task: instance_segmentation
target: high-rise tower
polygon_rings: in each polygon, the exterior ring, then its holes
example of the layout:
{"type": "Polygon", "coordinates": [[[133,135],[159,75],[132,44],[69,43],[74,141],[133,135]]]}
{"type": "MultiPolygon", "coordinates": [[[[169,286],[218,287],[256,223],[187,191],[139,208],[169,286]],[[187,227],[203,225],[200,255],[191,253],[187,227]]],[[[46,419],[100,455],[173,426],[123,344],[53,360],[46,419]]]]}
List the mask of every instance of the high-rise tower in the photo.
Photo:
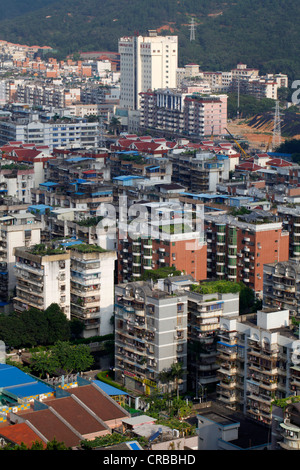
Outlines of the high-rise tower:
{"type": "Polygon", "coordinates": [[[158,36],[156,31],[149,31],[148,37],[137,34],[131,37],[122,37],[119,41],[120,64],[121,78],[120,103],[121,107],[133,110],[138,110],[140,106],[140,93],[160,88],[176,88],[176,71],[178,67],[178,36],[158,36]]]}

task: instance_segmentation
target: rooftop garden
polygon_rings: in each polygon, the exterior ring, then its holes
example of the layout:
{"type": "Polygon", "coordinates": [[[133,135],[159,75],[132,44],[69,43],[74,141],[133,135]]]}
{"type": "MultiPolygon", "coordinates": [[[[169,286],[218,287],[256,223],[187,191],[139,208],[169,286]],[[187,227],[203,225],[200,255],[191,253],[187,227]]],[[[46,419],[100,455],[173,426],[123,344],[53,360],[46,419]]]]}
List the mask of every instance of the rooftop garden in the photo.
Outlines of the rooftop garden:
{"type": "Polygon", "coordinates": [[[81,220],[76,223],[80,226],[92,227],[90,226],[95,226],[104,218],[101,216],[94,216],[96,217],[91,217],[84,219],[81,220]]]}
{"type": "Polygon", "coordinates": [[[41,256],[45,256],[59,254],[65,253],[65,248],[62,246],[61,245],[55,248],[53,246],[49,246],[45,244],[35,244],[30,250],[32,254],[41,256]]]}
{"type": "Polygon", "coordinates": [[[191,287],[191,291],[197,293],[203,294],[226,293],[240,293],[241,289],[241,287],[240,283],[237,283],[229,281],[223,280],[219,280],[221,281],[212,281],[203,283],[198,285],[199,284],[193,284],[191,287]]]}
{"type": "Polygon", "coordinates": [[[144,157],[140,155],[135,155],[132,154],[128,155],[120,155],[119,158],[122,161],[131,162],[139,164],[141,164],[145,163],[145,159],[144,157]]]}
{"type": "Polygon", "coordinates": [[[200,284],[193,284],[190,289],[193,292],[201,294],[207,294],[226,293],[239,294],[239,313],[241,314],[254,313],[262,307],[261,300],[257,299],[253,290],[242,282],[235,282],[223,280],[218,281],[214,281],[204,282],[200,284]]]}
{"type": "Polygon", "coordinates": [[[20,163],[12,163],[8,164],[9,163],[5,164],[1,164],[1,170],[6,170],[4,169],[13,170],[29,170],[33,168],[29,165],[24,164],[20,163]]]}
{"type": "Polygon", "coordinates": [[[159,279],[168,278],[166,277],[173,276],[177,276],[181,275],[181,271],[176,269],[175,267],[163,267],[153,270],[148,270],[144,272],[141,278],[143,281],[152,280],[156,281],[159,279]]]}
{"type": "Polygon", "coordinates": [[[83,243],[78,245],[73,245],[69,247],[71,249],[82,253],[86,253],[101,252],[99,253],[107,252],[107,250],[106,250],[101,247],[97,245],[92,245],[83,243]]]}
{"type": "Polygon", "coordinates": [[[172,235],[177,234],[185,233],[189,233],[193,231],[192,227],[189,226],[189,225],[181,223],[176,223],[172,224],[168,224],[159,226],[159,231],[162,232],[172,235]]]}

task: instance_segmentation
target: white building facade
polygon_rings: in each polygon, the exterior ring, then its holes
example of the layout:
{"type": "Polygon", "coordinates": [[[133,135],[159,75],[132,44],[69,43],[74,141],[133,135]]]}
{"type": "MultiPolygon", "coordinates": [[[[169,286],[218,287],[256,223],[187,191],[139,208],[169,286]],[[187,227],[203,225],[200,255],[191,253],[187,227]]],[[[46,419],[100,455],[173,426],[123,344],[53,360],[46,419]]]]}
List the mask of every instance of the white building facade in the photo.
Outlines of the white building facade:
{"type": "Polygon", "coordinates": [[[121,80],[120,107],[134,110],[139,109],[139,93],[160,88],[172,88],[176,87],[176,82],[178,63],[178,36],[158,36],[156,31],[150,31],[148,36],[144,36],[122,37],[119,41],[121,80]]]}

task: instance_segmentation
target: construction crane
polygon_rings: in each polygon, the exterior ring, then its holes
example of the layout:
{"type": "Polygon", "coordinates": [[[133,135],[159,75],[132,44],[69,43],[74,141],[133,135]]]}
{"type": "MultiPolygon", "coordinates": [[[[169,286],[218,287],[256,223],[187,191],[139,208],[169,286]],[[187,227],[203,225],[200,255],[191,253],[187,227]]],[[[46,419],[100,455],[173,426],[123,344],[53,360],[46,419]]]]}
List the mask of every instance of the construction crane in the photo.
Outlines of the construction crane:
{"type": "Polygon", "coordinates": [[[237,141],[234,137],[229,131],[226,127],[225,129],[227,132],[231,137],[235,143],[241,151],[245,159],[251,158],[251,157],[242,147],[237,141]]]}
{"type": "Polygon", "coordinates": [[[265,152],[267,153],[270,149],[271,148],[272,136],[272,134],[269,138],[266,148],[265,152]]]}

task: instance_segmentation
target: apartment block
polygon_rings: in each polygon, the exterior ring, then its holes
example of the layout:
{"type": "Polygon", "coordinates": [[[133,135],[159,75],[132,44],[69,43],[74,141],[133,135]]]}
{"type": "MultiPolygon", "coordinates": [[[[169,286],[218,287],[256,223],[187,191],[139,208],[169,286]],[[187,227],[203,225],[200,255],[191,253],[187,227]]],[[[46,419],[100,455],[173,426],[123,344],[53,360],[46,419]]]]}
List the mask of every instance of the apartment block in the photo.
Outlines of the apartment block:
{"type": "Polygon", "coordinates": [[[116,254],[114,251],[108,251],[94,245],[83,245],[73,245],[70,252],[71,268],[71,274],[70,278],[71,286],[71,318],[76,318],[83,322],[85,327],[84,333],[84,337],[96,336],[109,334],[113,332],[113,326],[111,319],[114,313],[114,273],[116,254]]]}
{"type": "Polygon", "coordinates": [[[38,115],[32,115],[29,119],[7,120],[0,122],[0,145],[4,145],[8,142],[14,142],[18,141],[27,144],[47,145],[52,150],[56,147],[84,148],[89,147],[95,148],[98,146],[99,134],[99,122],[90,122],[80,119],[69,122],[63,121],[40,121],[38,115]]]}
{"type": "Polygon", "coordinates": [[[178,65],[178,40],[177,36],[159,36],[156,31],[149,31],[148,36],[137,35],[130,37],[123,37],[119,39],[120,66],[121,76],[120,101],[120,107],[136,110],[140,108],[140,98],[139,94],[148,90],[153,90],[159,88],[172,88],[176,87],[176,72],[178,65]]]}
{"type": "Polygon", "coordinates": [[[140,220],[140,230],[133,219],[128,221],[128,229],[125,233],[121,228],[118,233],[118,282],[127,282],[140,279],[147,270],[154,270],[163,267],[172,267],[192,276],[197,281],[206,279],[207,275],[206,265],[207,261],[206,244],[201,223],[189,224],[188,219],[184,220],[183,206],[167,204],[144,203],[143,208],[148,210],[148,216],[140,220]],[[165,218],[160,220],[160,215],[164,213],[165,218]],[[167,214],[170,217],[168,221],[167,214]]]}
{"type": "Polygon", "coordinates": [[[217,189],[217,185],[228,179],[230,168],[230,159],[219,156],[208,150],[206,151],[200,151],[195,153],[194,151],[184,151],[181,153],[174,153],[168,158],[172,164],[172,181],[190,189],[188,195],[192,193],[199,194],[207,192],[215,192],[217,189]]]}
{"type": "Polygon", "coordinates": [[[15,262],[14,249],[20,246],[25,246],[29,247],[40,242],[42,224],[35,219],[34,215],[27,212],[2,216],[0,219],[1,226],[0,247],[0,297],[1,301],[8,304],[13,297],[14,290],[16,285],[16,279],[14,269],[15,262]]]}
{"type": "Polygon", "coordinates": [[[232,318],[221,318],[218,347],[219,381],[217,388],[217,400],[230,408],[238,410],[260,423],[270,425],[272,421],[272,407],[274,400],[280,400],[295,395],[299,395],[300,379],[298,353],[299,341],[298,328],[294,328],[290,322],[288,310],[265,308],[253,314],[232,318]]]}
{"type": "Polygon", "coordinates": [[[290,313],[290,317],[295,317],[298,321],[300,317],[300,279],[299,264],[297,260],[289,260],[284,262],[265,264],[263,271],[263,305],[268,308],[276,308],[287,309],[290,313]]]}
{"type": "Polygon", "coordinates": [[[53,303],[57,303],[69,320],[70,318],[70,252],[63,250],[53,249],[38,245],[30,247],[23,247],[15,248],[14,252],[15,256],[16,295],[14,298],[14,307],[15,311],[20,312],[27,310],[33,307],[39,309],[44,310],[53,303]]]}
{"type": "Polygon", "coordinates": [[[188,293],[188,354],[189,374],[188,378],[191,387],[196,391],[196,396],[203,395],[204,387],[212,386],[216,385],[218,379],[217,376],[218,365],[216,359],[217,351],[215,344],[220,325],[220,318],[224,316],[229,317],[239,315],[239,294],[223,294],[218,292],[211,294],[201,294],[192,291],[188,293]]]}
{"type": "Polygon", "coordinates": [[[226,134],[225,130],[227,123],[227,95],[223,94],[217,95],[206,95],[199,93],[186,91],[183,89],[158,89],[154,91],[147,91],[141,94],[141,105],[140,128],[145,130],[151,128],[171,133],[200,137],[215,135],[220,136],[226,134]]]}
{"type": "Polygon", "coordinates": [[[272,416],[273,416],[271,428],[272,436],[272,445],[271,450],[300,450],[300,438],[299,415],[299,406],[296,400],[295,403],[292,395],[291,397],[281,402],[274,403],[272,416]]]}
{"type": "MultiPolygon", "coordinates": [[[[159,376],[160,372],[170,369],[174,363],[180,363],[184,372],[187,367],[187,296],[185,292],[179,292],[171,294],[154,288],[150,284],[143,282],[134,282],[126,284],[119,284],[115,286],[115,377],[117,381],[127,388],[141,394],[150,394],[157,390],[166,391],[176,390],[176,381],[161,382],[159,376]]],[[[186,376],[185,374],[179,384],[180,394],[186,390],[186,376]]]]}
{"type": "Polygon", "coordinates": [[[205,218],[205,228],[207,243],[207,263],[208,277],[215,277],[219,279],[227,279],[236,282],[242,281],[255,291],[257,295],[262,296],[263,292],[263,264],[283,261],[289,260],[289,236],[288,232],[284,231],[281,223],[257,223],[257,224],[241,222],[237,218],[230,216],[209,216],[208,214],[205,218]]]}
{"type": "Polygon", "coordinates": [[[297,207],[293,208],[282,205],[283,206],[278,206],[277,211],[277,217],[279,221],[281,221],[284,228],[289,234],[289,256],[291,259],[300,260],[300,212],[297,207]]]}
{"type": "Polygon", "coordinates": [[[83,181],[79,179],[79,181],[71,183],[66,183],[51,181],[49,180],[44,183],[41,183],[38,188],[32,189],[32,206],[45,205],[50,207],[56,206],[63,208],[72,208],[86,211],[87,215],[95,215],[99,206],[102,202],[110,203],[113,199],[113,190],[111,186],[105,185],[101,185],[96,181],[83,181]]]}

